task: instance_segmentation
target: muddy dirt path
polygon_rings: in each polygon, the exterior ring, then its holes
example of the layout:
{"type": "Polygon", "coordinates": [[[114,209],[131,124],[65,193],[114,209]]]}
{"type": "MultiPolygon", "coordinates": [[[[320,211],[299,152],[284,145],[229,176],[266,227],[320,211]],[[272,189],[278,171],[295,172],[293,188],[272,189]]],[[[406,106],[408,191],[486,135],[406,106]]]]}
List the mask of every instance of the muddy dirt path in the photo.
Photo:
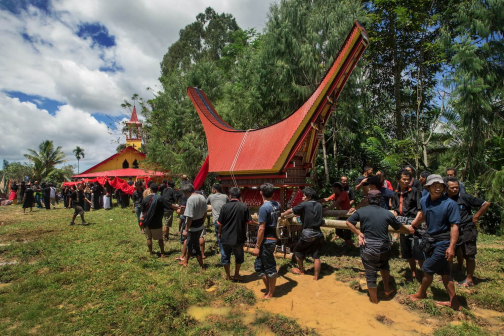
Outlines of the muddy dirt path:
{"type": "MultiPolygon", "coordinates": [[[[288,273],[278,278],[276,298],[266,301],[262,299],[264,286],[261,280],[250,281],[245,285],[253,291],[258,299],[257,308],[297,319],[299,325],[315,328],[321,335],[368,335],[377,336],[430,334],[433,330],[429,326],[421,323],[421,317],[409,311],[405,307],[394,301],[380,301],[378,305],[371,304],[366,295],[362,295],[351,289],[347,284],[336,281],[334,275],[327,275],[318,281],[313,281],[313,276],[305,275],[300,276],[288,273]]],[[[252,280],[254,275],[248,275],[252,280]]]]}

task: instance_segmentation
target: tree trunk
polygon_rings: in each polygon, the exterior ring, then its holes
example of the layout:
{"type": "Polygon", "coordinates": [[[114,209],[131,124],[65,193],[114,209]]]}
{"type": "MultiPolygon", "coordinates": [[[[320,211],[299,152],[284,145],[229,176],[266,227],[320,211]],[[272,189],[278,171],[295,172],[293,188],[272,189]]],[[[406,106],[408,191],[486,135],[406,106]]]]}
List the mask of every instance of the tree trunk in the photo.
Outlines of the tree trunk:
{"type": "Polygon", "coordinates": [[[403,139],[402,120],[402,112],[401,107],[402,103],[401,98],[401,88],[400,84],[401,78],[400,55],[399,57],[398,52],[397,42],[395,36],[394,18],[390,18],[392,35],[393,36],[392,47],[394,51],[393,54],[393,58],[394,64],[393,68],[394,74],[394,85],[395,107],[396,131],[396,135],[397,139],[401,140],[403,139]]]}
{"type": "Polygon", "coordinates": [[[426,131],[422,130],[422,145],[423,159],[425,167],[427,168],[429,167],[428,154],[427,149],[427,145],[425,142],[425,132],[426,131]]]}
{"type": "Polygon", "coordinates": [[[324,161],[325,177],[325,181],[328,185],[330,183],[330,179],[329,172],[327,157],[327,151],[325,137],[324,131],[322,129],[322,139],[323,157],[324,161]]]}
{"type": "Polygon", "coordinates": [[[78,158],[78,174],[80,174],[80,161],[78,158]]]}

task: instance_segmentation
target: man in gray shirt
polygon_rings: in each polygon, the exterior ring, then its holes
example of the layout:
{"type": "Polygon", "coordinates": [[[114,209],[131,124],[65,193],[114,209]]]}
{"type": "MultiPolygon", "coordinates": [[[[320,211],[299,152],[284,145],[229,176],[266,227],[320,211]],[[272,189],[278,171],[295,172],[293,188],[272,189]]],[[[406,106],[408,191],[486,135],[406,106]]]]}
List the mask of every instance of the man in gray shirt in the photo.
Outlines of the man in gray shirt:
{"type": "Polygon", "coordinates": [[[186,268],[191,255],[196,257],[202,269],[205,271],[199,241],[205,226],[204,226],[207,214],[207,206],[205,197],[195,192],[194,186],[190,183],[182,184],[180,189],[187,198],[187,201],[184,216],[186,219],[186,224],[183,232],[183,236],[187,236],[187,255],[181,264],[186,268]]]}
{"type": "Polygon", "coordinates": [[[221,186],[218,184],[214,184],[212,187],[212,195],[208,196],[207,202],[211,207],[214,224],[215,233],[219,247],[220,252],[222,257],[223,248],[218,234],[219,230],[219,226],[217,222],[223,205],[229,202],[228,196],[222,193],[221,186]]]}

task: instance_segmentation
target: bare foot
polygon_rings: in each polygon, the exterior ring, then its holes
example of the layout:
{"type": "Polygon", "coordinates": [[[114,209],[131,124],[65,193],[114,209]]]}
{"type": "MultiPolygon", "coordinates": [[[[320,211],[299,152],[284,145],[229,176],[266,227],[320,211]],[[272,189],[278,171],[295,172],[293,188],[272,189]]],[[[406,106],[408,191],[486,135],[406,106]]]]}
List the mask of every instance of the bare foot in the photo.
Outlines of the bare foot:
{"type": "Polygon", "coordinates": [[[306,273],[298,268],[292,268],[291,271],[291,273],[301,275],[301,274],[305,274],[306,273]]]}
{"type": "Polygon", "coordinates": [[[386,291],[384,292],[385,296],[385,298],[388,298],[389,297],[397,291],[395,290],[389,290],[391,291],[386,291]]]}
{"type": "Polygon", "coordinates": [[[417,301],[421,299],[424,299],[425,297],[420,295],[419,293],[414,293],[416,294],[409,295],[409,297],[413,302],[417,301]]]}
{"type": "Polygon", "coordinates": [[[177,264],[184,266],[182,267],[187,267],[187,263],[181,262],[180,262],[177,264]]]}
{"type": "Polygon", "coordinates": [[[202,255],[202,259],[206,259],[206,257],[203,253],[202,255]]]}
{"type": "Polygon", "coordinates": [[[458,304],[453,306],[452,305],[450,302],[451,301],[436,301],[435,303],[439,305],[449,307],[457,311],[460,311],[461,309],[461,308],[458,304]]]}
{"type": "Polygon", "coordinates": [[[263,297],[263,299],[267,300],[272,298],[274,296],[272,295],[268,293],[268,294],[263,297]]]}
{"type": "Polygon", "coordinates": [[[318,281],[318,276],[315,276],[314,275],[313,280],[318,281]]]}
{"type": "Polygon", "coordinates": [[[202,271],[205,272],[206,272],[206,268],[204,267],[202,267],[202,271]]]}
{"type": "Polygon", "coordinates": [[[333,242],[339,239],[340,239],[340,237],[336,235],[335,234],[331,240],[331,242],[333,242]]]}
{"type": "Polygon", "coordinates": [[[163,254],[161,254],[160,258],[165,258],[165,255],[163,254]]]}

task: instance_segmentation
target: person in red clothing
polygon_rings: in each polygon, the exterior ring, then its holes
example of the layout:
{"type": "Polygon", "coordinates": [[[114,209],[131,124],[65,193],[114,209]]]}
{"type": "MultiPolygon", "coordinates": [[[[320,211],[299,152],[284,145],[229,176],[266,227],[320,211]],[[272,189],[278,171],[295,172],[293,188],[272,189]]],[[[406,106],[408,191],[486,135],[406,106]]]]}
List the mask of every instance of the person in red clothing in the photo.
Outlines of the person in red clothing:
{"type": "MultiPolygon", "coordinates": [[[[333,193],[332,195],[326,198],[317,201],[322,203],[333,202],[325,211],[333,209],[344,210],[349,210],[351,206],[349,197],[348,192],[344,191],[343,186],[337,182],[332,185],[333,193]]],[[[340,229],[336,229],[335,234],[331,241],[334,241],[341,237],[344,239],[347,247],[348,248],[354,247],[352,240],[352,233],[350,230],[340,229]]]]}

